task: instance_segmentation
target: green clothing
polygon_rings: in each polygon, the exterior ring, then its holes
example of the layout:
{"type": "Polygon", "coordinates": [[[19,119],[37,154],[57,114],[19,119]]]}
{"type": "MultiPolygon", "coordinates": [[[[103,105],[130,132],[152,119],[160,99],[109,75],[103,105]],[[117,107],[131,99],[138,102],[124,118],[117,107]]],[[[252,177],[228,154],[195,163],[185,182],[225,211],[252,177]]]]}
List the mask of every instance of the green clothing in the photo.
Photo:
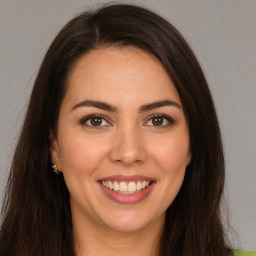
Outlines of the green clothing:
{"type": "Polygon", "coordinates": [[[233,250],[234,254],[234,256],[256,256],[256,252],[251,251],[239,250],[233,250]]]}

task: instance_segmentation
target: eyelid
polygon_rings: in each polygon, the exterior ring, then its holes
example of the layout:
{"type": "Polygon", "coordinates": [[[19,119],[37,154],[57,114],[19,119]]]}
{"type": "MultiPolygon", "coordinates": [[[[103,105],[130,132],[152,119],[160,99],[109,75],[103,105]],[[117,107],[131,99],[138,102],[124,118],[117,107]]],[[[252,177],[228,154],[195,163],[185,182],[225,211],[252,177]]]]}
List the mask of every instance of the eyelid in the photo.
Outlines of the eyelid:
{"type": "MultiPolygon", "coordinates": [[[[91,114],[89,115],[88,115],[82,118],[79,122],[81,125],[85,125],[86,122],[92,118],[101,118],[106,121],[110,126],[111,124],[109,120],[105,115],[99,114],[91,114]]],[[[107,125],[96,126],[86,125],[89,127],[99,128],[100,127],[106,126],[107,125]]]]}
{"type": "MultiPolygon", "coordinates": [[[[157,128],[165,127],[175,123],[175,121],[171,116],[161,113],[157,113],[159,114],[153,114],[148,117],[147,118],[145,123],[143,124],[146,126],[148,126],[145,124],[154,118],[157,118],[158,117],[166,119],[168,122],[168,124],[167,125],[155,126],[157,128]]],[[[148,125],[149,126],[154,126],[152,125],[148,125]]]]}
{"type": "MultiPolygon", "coordinates": [[[[147,125],[148,122],[154,118],[158,118],[157,117],[165,119],[168,121],[168,124],[163,125],[159,126],[155,126],[159,128],[168,126],[175,123],[175,120],[171,117],[168,115],[161,113],[156,113],[158,114],[153,114],[147,117],[146,121],[144,123],[145,126],[153,126],[155,125],[147,125]]],[[[85,125],[86,122],[92,118],[101,118],[108,123],[109,126],[112,126],[111,122],[108,117],[104,116],[106,115],[98,114],[91,114],[82,118],[79,122],[81,125],[85,125]]],[[[89,127],[99,128],[105,126],[107,125],[101,125],[97,127],[98,126],[86,125],[89,127]]]]}

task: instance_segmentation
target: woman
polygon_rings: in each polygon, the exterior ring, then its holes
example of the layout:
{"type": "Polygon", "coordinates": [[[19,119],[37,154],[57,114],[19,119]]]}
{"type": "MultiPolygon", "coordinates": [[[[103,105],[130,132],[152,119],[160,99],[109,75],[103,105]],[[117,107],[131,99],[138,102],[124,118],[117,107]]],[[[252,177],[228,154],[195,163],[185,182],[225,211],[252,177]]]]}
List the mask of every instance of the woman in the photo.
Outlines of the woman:
{"type": "Polygon", "coordinates": [[[193,255],[233,255],[226,241],[220,214],[220,204],[224,183],[224,162],[220,132],[211,96],[201,69],[192,51],[177,30],[165,20],[148,10],[130,5],[110,5],[90,13],[83,13],[70,21],[55,38],[44,59],[35,82],[23,127],[14,156],[7,188],[0,239],[0,255],[61,255],[193,255]]]}

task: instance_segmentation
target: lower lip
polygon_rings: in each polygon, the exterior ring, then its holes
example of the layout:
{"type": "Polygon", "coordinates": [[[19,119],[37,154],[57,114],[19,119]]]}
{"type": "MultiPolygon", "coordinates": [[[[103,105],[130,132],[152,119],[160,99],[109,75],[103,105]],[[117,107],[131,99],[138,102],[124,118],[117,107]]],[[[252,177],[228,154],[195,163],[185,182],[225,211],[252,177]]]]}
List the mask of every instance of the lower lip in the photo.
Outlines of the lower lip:
{"type": "Polygon", "coordinates": [[[100,186],[105,194],[110,198],[113,200],[118,203],[127,204],[132,204],[137,203],[141,201],[147,197],[150,193],[153,188],[154,184],[155,183],[153,183],[146,188],[132,194],[122,194],[117,192],[113,190],[111,190],[102,185],[101,182],[99,182],[100,186]]]}

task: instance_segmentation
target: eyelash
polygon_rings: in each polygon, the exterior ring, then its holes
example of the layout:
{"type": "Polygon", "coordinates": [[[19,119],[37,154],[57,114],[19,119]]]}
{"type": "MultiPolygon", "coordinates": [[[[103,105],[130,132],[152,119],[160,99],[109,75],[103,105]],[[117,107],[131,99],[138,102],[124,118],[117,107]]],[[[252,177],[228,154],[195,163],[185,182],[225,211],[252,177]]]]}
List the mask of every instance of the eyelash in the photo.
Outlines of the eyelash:
{"type": "MultiPolygon", "coordinates": [[[[168,116],[164,114],[153,114],[147,118],[147,121],[143,124],[146,126],[152,126],[157,128],[166,127],[171,125],[175,123],[174,119],[169,116],[168,116]],[[146,124],[154,119],[155,118],[159,118],[163,119],[163,123],[165,119],[168,123],[163,125],[162,124],[158,126],[156,125],[148,125],[146,124]]],[[[98,114],[92,114],[80,120],[80,124],[82,125],[86,125],[86,126],[95,128],[99,128],[107,125],[102,125],[100,124],[99,126],[90,124],[86,124],[86,122],[90,121],[91,119],[91,122],[93,118],[97,119],[97,118],[101,120],[106,122],[107,124],[111,126],[110,122],[108,120],[104,115],[98,114]]]]}
{"type": "Polygon", "coordinates": [[[98,114],[92,114],[88,116],[87,116],[84,118],[80,120],[80,124],[83,125],[87,125],[85,126],[97,128],[102,127],[102,125],[98,126],[95,126],[91,124],[91,125],[86,124],[86,122],[90,120],[92,121],[93,118],[97,119],[96,118],[103,120],[109,124],[110,126],[110,123],[104,115],[98,114]]]}
{"type": "Polygon", "coordinates": [[[147,124],[149,121],[153,122],[151,121],[155,118],[159,118],[163,119],[163,123],[165,119],[167,122],[167,124],[162,125],[162,124],[158,126],[156,125],[148,125],[150,126],[154,126],[156,128],[160,128],[169,126],[175,123],[174,119],[171,117],[167,115],[163,114],[154,114],[150,116],[149,116],[146,122],[147,124]]]}

